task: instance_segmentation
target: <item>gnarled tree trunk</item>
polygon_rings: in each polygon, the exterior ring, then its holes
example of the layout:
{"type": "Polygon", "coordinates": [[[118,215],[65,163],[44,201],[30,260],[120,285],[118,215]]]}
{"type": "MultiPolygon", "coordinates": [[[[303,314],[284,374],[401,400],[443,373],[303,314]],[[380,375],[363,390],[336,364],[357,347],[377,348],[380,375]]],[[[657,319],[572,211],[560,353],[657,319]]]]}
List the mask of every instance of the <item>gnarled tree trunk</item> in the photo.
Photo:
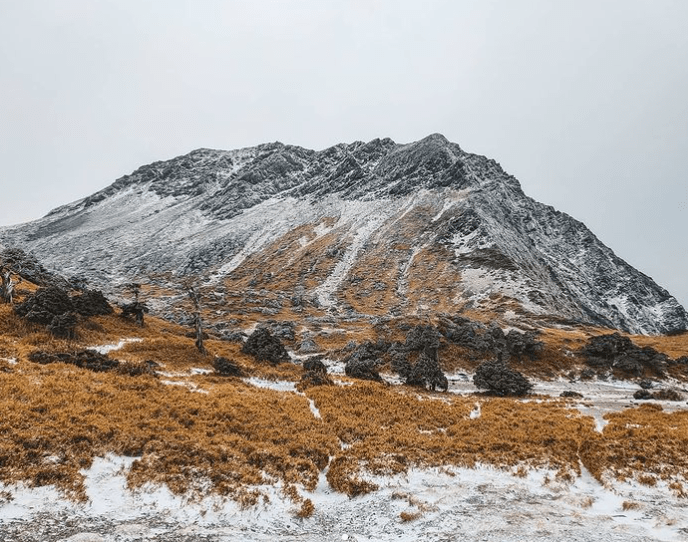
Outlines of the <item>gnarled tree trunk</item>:
{"type": "Polygon", "coordinates": [[[18,281],[12,280],[11,275],[11,269],[2,267],[4,268],[0,268],[0,300],[4,303],[13,303],[14,287],[22,281],[21,276],[18,281]]]}
{"type": "Polygon", "coordinates": [[[194,306],[194,322],[196,333],[196,339],[195,343],[196,347],[200,353],[205,355],[207,352],[203,343],[203,335],[202,322],[200,308],[200,296],[193,286],[187,286],[187,292],[194,306]]]}

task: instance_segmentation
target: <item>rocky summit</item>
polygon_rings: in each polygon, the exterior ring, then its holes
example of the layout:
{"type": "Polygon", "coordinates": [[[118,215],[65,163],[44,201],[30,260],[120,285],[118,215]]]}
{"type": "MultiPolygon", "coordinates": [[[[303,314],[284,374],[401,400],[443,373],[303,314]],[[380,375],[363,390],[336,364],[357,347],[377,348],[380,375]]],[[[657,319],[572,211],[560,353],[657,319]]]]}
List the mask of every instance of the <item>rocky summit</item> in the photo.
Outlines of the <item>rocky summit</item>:
{"type": "Polygon", "coordinates": [[[145,165],[89,197],[56,209],[38,221],[0,230],[0,244],[34,252],[46,267],[112,293],[119,283],[136,281],[147,285],[152,305],[164,314],[177,292],[173,286],[191,278],[202,290],[206,305],[216,314],[256,312],[264,316],[295,320],[306,317],[337,318],[369,318],[454,314],[481,315],[514,326],[592,324],[645,335],[688,329],[688,314],[666,290],[615,255],[584,224],[523,194],[519,182],[492,159],[469,153],[437,134],[411,144],[398,144],[389,139],[340,144],[319,152],[276,142],[232,151],[201,149],[173,159],[145,165]]]}

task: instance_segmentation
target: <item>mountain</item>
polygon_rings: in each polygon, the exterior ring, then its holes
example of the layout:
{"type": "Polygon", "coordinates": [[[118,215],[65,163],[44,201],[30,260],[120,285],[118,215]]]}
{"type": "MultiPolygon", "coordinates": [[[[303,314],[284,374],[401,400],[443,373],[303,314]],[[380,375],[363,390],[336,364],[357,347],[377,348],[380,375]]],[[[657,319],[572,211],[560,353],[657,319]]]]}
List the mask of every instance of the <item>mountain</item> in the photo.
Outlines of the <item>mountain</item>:
{"type": "Polygon", "coordinates": [[[85,276],[92,284],[111,291],[119,282],[136,280],[149,283],[162,311],[175,294],[164,288],[188,276],[203,286],[208,305],[220,317],[229,310],[289,319],[310,316],[351,318],[462,313],[500,319],[506,325],[584,323],[649,334],[688,329],[688,314],[666,290],[615,255],[583,223],[525,196],[518,181],[492,159],[469,153],[437,133],[412,144],[397,144],[389,139],[340,144],[319,152],[276,142],[232,151],[201,149],[173,159],[145,165],[89,197],[58,208],[37,221],[0,230],[0,243],[33,251],[45,265],[64,274],[85,276]]]}

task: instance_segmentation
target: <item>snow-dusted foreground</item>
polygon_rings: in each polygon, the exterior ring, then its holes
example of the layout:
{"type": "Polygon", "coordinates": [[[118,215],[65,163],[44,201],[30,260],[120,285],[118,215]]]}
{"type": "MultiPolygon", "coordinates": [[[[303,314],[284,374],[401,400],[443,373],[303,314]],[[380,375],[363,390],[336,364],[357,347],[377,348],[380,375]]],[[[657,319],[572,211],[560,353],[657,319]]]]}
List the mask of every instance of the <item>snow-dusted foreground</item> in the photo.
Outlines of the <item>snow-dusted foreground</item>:
{"type": "Polygon", "coordinates": [[[353,499],[329,490],[323,476],[317,490],[307,495],[317,508],[312,518],[300,519],[295,515],[297,507],[282,496],[277,488],[265,488],[271,502],[242,511],[236,503],[215,498],[193,502],[171,495],[167,488],[153,487],[133,492],[127,489],[123,472],[131,463],[132,459],[109,456],[95,461],[91,469],[85,472],[90,503],[79,505],[65,501],[51,488],[9,488],[14,498],[0,507],[0,534],[5,542],[30,540],[84,542],[150,540],[177,541],[206,540],[227,541],[360,541],[516,541],[613,541],[686,540],[688,536],[687,503],[672,496],[670,491],[659,486],[653,488],[624,484],[606,489],[586,473],[573,483],[557,482],[553,473],[537,471],[520,478],[508,472],[485,467],[475,469],[415,470],[406,475],[374,480],[382,486],[378,492],[353,499]]]}
{"type": "MultiPolygon", "coordinates": [[[[270,499],[244,511],[235,501],[213,497],[191,500],[172,495],[166,487],[152,486],[131,492],[126,486],[125,473],[135,459],[110,456],[96,459],[90,469],[84,471],[89,502],[85,504],[70,503],[52,488],[0,487],[0,541],[87,542],[119,542],[139,540],[182,541],[267,541],[276,540],[308,542],[331,541],[519,541],[688,541],[688,499],[677,497],[662,481],[653,487],[615,482],[604,487],[586,472],[572,482],[557,480],[554,472],[532,471],[524,477],[489,467],[412,470],[406,475],[373,479],[380,487],[379,491],[353,499],[329,489],[324,472],[314,493],[302,492],[315,506],[314,516],[303,520],[296,515],[300,506],[292,502],[276,486],[259,487],[270,499]]],[[[607,422],[603,415],[639,403],[631,398],[637,385],[620,381],[559,382],[537,382],[531,401],[543,401],[542,396],[557,396],[564,390],[578,391],[585,397],[570,404],[586,415],[594,417],[601,432],[607,422]]],[[[246,383],[287,393],[299,393],[292,382],[246,378],[246,383]]],[[[468,375],[458,374],[451,377],[450,393],[467,394],[475,391],[468,375]]],[[[686,403],[661,402],[665,410],[686,409],[686,403]]],[[[479,419],[481,398],[476,397],[476,405],[469,417],[479,419]]],[[[314,417],[321,416],[313,402],[309,400],[314,417]]]]}

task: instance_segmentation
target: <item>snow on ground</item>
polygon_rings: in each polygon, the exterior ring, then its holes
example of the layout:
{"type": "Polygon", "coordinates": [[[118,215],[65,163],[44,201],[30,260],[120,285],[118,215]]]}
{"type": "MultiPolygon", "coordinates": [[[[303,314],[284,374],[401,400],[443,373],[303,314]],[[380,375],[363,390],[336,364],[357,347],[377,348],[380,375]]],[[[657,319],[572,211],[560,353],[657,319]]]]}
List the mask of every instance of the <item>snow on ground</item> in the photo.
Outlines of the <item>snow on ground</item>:
{"type": "Polygon", "coordinates": [[[284,392],[293,392],[306,398],[309,404],[309,407],[315,418],[321,419],[321,415],[319,410],[316,406],[314,401],[306,396],[303,392],[299,392],[296,388],[294,382],[277,380],[275,381],[263,379],[256,377],[251,377],[247,378],[243,378],[244,381],[254,386],[284,392]]]}
{"type": "Polygon", "coordinates": [[[315,418],[320,419],[321,419],[321,415],[319,410],[312,399],[308,398],[309,403],[309,407],[315,418]]]}
{"type": "MultiPolygon", "coordinates": [[[[654,488],[632,483],[608,482],[603,486],[586,471],[571,483],[556,478],[556,473],[545,470],[531,471],[525,476],[492,467],[413,469],[404,475],[369,478],[381,487],[377,492],[352,499],[330,489],[324,471],[314,492],[300,492],[315,504],[315,515],[304,520],[295,515],[300,506],[286,499],[279,486],[265,485],[258,487],[270,499],[244,511],[236,502],[218,497],[195,498],[175,496],[164,486],[149,486],[133,491],[127,489],[125,475],[135,459],[109,455],[95,460],[90,469],[84,471],[89,502],[81,505],[67,501],[51,487],[0,486],[0,539],[8,541],[81,542],[121,542],[147,539],[174,542],[194,540],[315,542],[341,540],[362,542],[385,541],[528,541],[635,542],[688,540],[688,501],[678,498],[661,480],[654,488]]],[[[573,407],[594,418],[600,432],[606,423],[605,413],[638,403],[631,398],[636,384],[623,381],[570,381],[564,379],[535,383],[534,394],[556,396],[568,389],[585,395],[573,407]]],[[[274,381],[253,377],[242,379],[253,386],[302,395],[291,381],[274,381]]],[[[464,394],[476,392],[469,373],[450,374],[450,392],[464,394]]],[[[191,382],[164,380],[164,384],[188,386],[191,391],[204,392],[191,382]]],[[[479,423],[481,407],[478,399],[469,417],[479,423]]],[[[661,402],[665,410],[685,408],[685,403],[661,402]]],[[[304,396],[314,417],[321,418],[313,400],[304,396]]],[[[185,377],[206,371],[193,369],[185,377]]],[[[333,362],[326,360],[333,374],[333,362]]]]}
{"type": "Polygon", "coordinates": [[[343,207],[338,224],[348,224],[353,234],[353,239],[342,258],[338,262],[332,272],[322,284],[313,291],[322,305],[330,308],[334,303],[333,295],[352,267],[366,243],[377,229],[388,219],[391,214],[392,204],[386,209],[381,207],[379,201],[369,202],[351,201],[343,207]],[[374,208],[378,208],[376,213],[369,212],[374,208]]]}
{"type": "Polygon", "coordinates": [[[289,392],[296,391],[295,383],[291,381],[274,380],[269,380],[255,377],[242,378],[243,381],[256,387],[266,388],[278,391],[289,392]]]}
{"type": "Polygon", "coordinates": [[[208,394],[209,391],[201,388],[193,382],[189,381],[162,380],[161,379],[160,383],[166,385],[184,387],[188,389],[189,391],[199,393],[208,394]]]}
{"type": "Polygon", "coordinates": [[[404,475],[372,479],[381,486],[378,492],[351,499],[330,489],[323,474],[314,492],[302,492],[315,504],[315,514],[306,520],[296,517],[297,506],[282,495],[279,487],[267,485],[259,487],[270,499],[244,511],[234,501],[213,497],[198,500],[172,495],[165,486],[148,486],[134,492],[127,489],[124,475],[135,459],[126,457],[108,456],[96,459],[90,469],[84,471],[89,502],[85,504],[69,503],[51,488],[0,487],[13,493],[13,501],[0,506],[0,534],[7,540],[43,540],[47,542],[110,542],[148,539],[178,541],[205,539],[225,542],[278,540],[312,542],[343,540],[363,542],[382,541],[550,541],[686,541],[688,525],[684,502],[672,497],[669,490],[626,484],[606,488],[585,472],[572,483],[559,481],[552,472],[542,470],[520,477],[511,472],[484,466],[474,468],[413,469],[404,475]],[[39,531],[52,521],[55,528],[39,538],[20,538],[34,530],[39,531]]]}
{"type": "Polygon", "coordinates": [[[89,348],[92,350],[94,350],[101,354],[106,354],[112,351],[118,350],[125,346],[126,344],[134,342],[140,342],[144,339],[138,338],[123,338],[118,343],[102,345],[89,348]]]}

